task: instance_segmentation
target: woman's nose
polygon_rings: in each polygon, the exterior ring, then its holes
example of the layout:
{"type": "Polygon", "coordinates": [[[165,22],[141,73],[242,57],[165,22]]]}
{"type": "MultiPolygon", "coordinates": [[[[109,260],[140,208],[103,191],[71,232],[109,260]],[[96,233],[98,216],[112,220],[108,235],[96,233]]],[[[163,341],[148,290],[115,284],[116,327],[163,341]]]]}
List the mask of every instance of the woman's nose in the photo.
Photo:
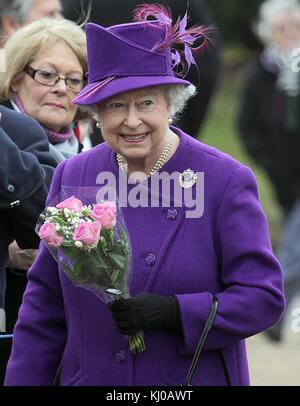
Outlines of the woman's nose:
{"type": "Polygon", "coordinates": [[[67,89],[65,80],[62,78],[60,78],[57,83],[53,86],[51,90],[55,92],[66,93],[67,93],[67,89]]]}
{"type": "Polygon", "coordinates": [[[140,115],[137,109],[136,110],[136,106],[130,106],[127,111],[127,115],[124,122],[124,123],[128,126],[126,127],[135,128],[140,125],[142,121],[140,117],[140,115]]]}

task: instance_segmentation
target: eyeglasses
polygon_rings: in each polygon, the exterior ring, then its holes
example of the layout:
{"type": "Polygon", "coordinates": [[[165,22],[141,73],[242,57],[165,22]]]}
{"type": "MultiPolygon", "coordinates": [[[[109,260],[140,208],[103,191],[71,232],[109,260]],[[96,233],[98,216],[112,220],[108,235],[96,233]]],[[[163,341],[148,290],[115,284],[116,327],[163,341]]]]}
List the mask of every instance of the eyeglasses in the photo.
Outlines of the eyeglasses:
{"type": "Polygon", "coordinates": [[[34,80],[38,83],[51,87],[58,83],[60,80],[64,80],[67,88],[68,89],[74,92],[79,92],[83,87],[85,80],[79,75],[74,74],[65,78],[58,75],[58,73],[54,71],[49,69],[47,70],[35,69],[29,66],[24,68],[24,72],[26,73],[34,80]]]}

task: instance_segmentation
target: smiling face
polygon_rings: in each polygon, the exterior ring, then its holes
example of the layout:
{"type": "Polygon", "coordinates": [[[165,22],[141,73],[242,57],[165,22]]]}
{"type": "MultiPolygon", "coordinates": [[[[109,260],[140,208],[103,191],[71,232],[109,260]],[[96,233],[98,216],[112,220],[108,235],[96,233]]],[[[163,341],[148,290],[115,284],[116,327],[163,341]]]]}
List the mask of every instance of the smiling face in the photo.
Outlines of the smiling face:
{"type": "MultiPolygon", "coordinates": [[[[15,81],[12,85],[13,92],[16,92],[23,103],[26,113],[36,119],[42,125],[50,130],[57,131],[70,125],[74,119],[77,107],[71,104],[71,100],[76,96],[76,93],[67,89],[65,81],[60,80],[52,87],[37,82],[31,77],[24,73],[21,78],[15,81]]],[[[80,63],[73,51],[68,46],[63,43],[58,43],[46,50],[42,50],[30,64],[33,69],[38,69],[46,71],[56,72],[63,77],[82,77],[83,71],[80,63]]]]}
{"type": "Polygon", "coordinates": [[[164,87],[150,87],[124,93],[100,103],[97,107],[97,111],[100,123],[102,134],[105,140],[114,151],[121,154],[126,160],[129,166],[133,162],[142,170],[151,165],[158,159],[164,147],[165,141],[165,137],[168,131],[168,121],[169,113],[167,93],[164,87]]]}

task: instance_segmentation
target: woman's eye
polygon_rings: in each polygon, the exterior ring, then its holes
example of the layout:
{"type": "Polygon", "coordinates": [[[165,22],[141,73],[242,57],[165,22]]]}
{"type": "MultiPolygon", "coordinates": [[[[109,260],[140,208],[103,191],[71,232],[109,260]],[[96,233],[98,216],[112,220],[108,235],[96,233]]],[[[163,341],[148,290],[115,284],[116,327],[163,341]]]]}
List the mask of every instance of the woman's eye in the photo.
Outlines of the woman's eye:
{"type": "Polygon", "coordinates": [[[150,106],[154,104],[155,103],[151,100],[146,100],[142,102],[142,105],[146,106],[150,106]]]}
{"type": "Polygon", "coordinates": [[[45,71],[41,71],[39,72],[41,76],[45,79],[51,79],[55,77],[56,75],[56,73],[55,72],[45,71]]]}
{"type": "Polygon", "coordinates": [[[69,77],[68,80],[69,80],[71,84],[76,85],[80,84],[82,81],[82,79],[69,77]]]}
{"type": "Polygon", "coordinates": [[[111,103],[108,107],[111,109],[118,109],[123,108],[124,104],[116,102],[117,103],[111,103]]]}
{"type": "Polygon", "coordinates": [[[143,110],[148,111],[154,108],[155,104],[153,100],[152,100],[149,99],[145,100],[140,103],[139,102],[138,108],[139,110],[143,110]]]}

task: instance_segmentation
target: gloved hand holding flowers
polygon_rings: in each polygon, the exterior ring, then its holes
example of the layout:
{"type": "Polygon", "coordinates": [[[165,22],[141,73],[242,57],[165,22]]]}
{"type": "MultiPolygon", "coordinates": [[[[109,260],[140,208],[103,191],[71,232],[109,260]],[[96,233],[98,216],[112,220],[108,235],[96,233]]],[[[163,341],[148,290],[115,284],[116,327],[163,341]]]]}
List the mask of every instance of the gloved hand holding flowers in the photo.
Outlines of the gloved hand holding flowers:
{"type": "MultiPolygon", "coordinates": [[[[129,239],[124,226],[117,215],[117,209],[115,201],[106,201],[96,204],[85,205],[74,195],[57,204],[46,208],[42,214],[36,230],[42,240],[46,242],[48,248],[62,269],[74,284],[92,291],[106,303],[128,296],[128,277],[131,255],[129,239]]],[[[129,342],[132,353],[141,352],[146,348],[141,333],[129,336],[129,342]]]]}
{"type": "Polygon", "coordinates": [[[169,329],[173,329],[180,328],[181,324],[179,305],[176,297],[168,296],[163,296],[151,293],[141,293],[133,298],[116,300],[110,303],[109,306],[117,326],[122,333],[126,335],[133,335],[142,330],[169,329]]]}

